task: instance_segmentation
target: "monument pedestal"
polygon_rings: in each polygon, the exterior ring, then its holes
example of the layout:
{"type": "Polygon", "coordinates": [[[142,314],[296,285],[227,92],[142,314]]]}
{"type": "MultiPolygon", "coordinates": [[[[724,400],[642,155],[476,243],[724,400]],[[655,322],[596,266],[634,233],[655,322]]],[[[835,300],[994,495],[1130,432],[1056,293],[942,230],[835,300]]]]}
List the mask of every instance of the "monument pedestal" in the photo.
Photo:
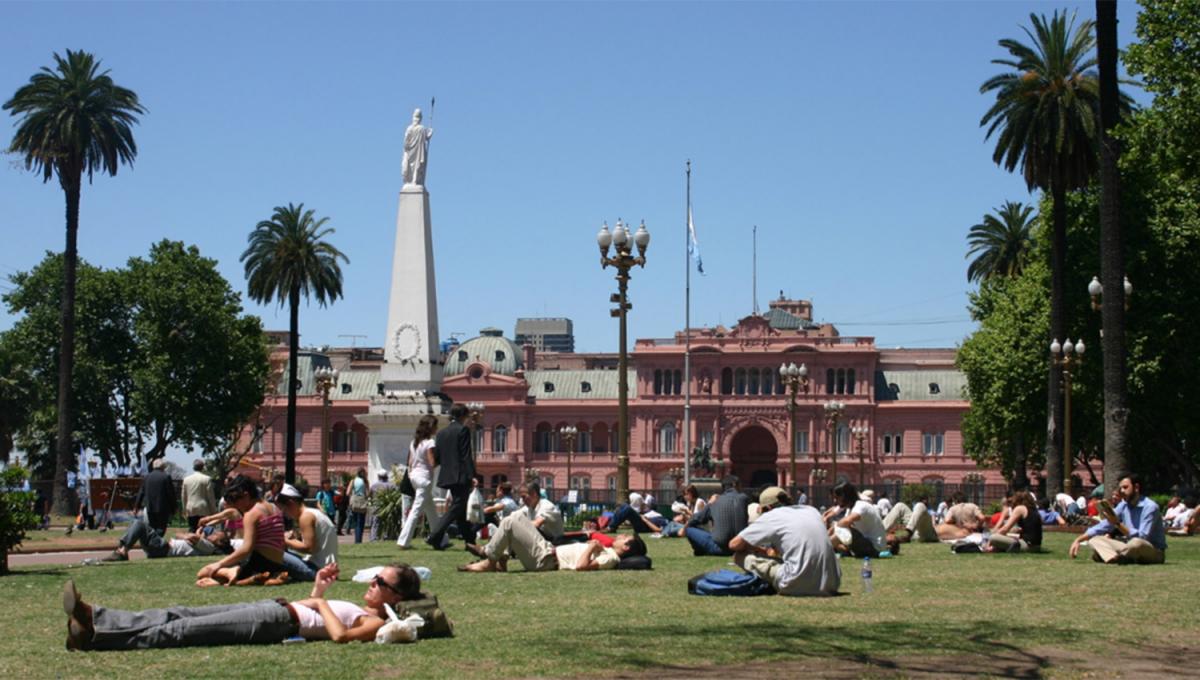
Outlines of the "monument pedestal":
{"type": "MultiPolygon", "coordinates": [[[[375,480],[379,471],[393,472],[394,467],[405,468],[408,463],[408,452],[418,423],[425,415],[433,415],[439,419],[439,429],[449,421],[443,413],[440,400],[426,397],[423,393],[412,392],[408,394],[396,394],[392,396],[373,398],[368,414],[356,416],[357,420],[365,425],[369,430],[368,463],[368,480],[375,480]]],[[[393,483],[399,483],[399,478],[393,478],[393,483]]]]}

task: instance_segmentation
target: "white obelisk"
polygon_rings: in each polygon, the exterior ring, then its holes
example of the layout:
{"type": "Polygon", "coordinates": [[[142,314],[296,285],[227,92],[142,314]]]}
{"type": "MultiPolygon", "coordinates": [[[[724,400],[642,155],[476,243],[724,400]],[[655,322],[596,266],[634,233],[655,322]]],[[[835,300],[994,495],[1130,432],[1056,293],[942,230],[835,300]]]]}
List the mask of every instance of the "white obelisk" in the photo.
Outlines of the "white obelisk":
{"type": "Polygon", "coordinates": [[[429,195],[424,185],[429,140],[433,131],[421,125],[421,112],[417,109],[405,136],[404,183],[399,196],[386,334],[384,340],[384,363],[381,370],[381,393],[373,397],[368,413],[356,418],[369,428],[369,480],[374,481],[377,472],[406,464],[408,449],[418,421],[426,414],[441,416],[441,399],[429,394],[440,389],[443,373],[438,335],[436,291],[429,195]]]}

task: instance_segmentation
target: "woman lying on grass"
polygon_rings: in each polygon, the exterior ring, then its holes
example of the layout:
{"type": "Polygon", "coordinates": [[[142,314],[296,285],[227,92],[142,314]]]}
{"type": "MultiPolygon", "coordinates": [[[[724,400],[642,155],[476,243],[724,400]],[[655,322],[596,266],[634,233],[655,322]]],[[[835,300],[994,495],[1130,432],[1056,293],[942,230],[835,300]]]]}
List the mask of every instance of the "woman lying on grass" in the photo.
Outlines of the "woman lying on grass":
{"type": "Polygon", "coordinates": [[[376,633],[389,619],[384,606],[420,598],[420,580],[415,571],[405,563],[387,566],[372,580],[363,596],[363,606],[346,601],[325,599],[325,591],[337,580],[338,566],[331,564],[319,570],[309,599],[289,603],[283,599],[201,607],[175,607],[132,612],[85,604],[71,580],[64,585],[63,606],[68,618],[67,650],[121,650],[175,647],[279,643],[295,635],[310,640],[331,640],[339,643],[374,640],[376,633]]]}

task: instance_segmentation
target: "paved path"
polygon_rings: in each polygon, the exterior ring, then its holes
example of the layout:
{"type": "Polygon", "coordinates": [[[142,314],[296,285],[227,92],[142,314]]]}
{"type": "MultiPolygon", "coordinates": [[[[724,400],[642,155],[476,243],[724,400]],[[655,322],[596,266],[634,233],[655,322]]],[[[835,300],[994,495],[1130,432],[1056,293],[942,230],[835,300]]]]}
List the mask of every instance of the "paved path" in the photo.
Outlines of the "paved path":
{"type": "MultiPolygon", "coordinates": [[[[11,567],[33,566],[40,565],[78,565],[85,559],[90,558],[101,559],[112,552],[111,547],[101,550],[83,550],[59,552],[27,553],[13,553],[9,555],[9,563],[11,567]]],[[[129,552],[131,560],[147,559],[143,550],[136,549],[129,552]]],[[[354,539],[352,535],[339,536],[339,544],[352,544],[354,539]]]]}

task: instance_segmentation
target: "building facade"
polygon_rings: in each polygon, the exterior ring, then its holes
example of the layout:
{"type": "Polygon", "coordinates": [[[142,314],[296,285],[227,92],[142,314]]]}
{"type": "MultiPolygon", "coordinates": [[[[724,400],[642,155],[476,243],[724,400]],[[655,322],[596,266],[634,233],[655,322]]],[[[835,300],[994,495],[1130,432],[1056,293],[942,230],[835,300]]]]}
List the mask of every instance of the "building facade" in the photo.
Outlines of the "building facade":
{"type": "MultiPolygon", "coordinates": [[[[670,338],[637,340],[632,348],[629,375],[630,488],[674,493],[685,466],[685,439],[709,452],[718,474],[732,472],[752,487],[769,484],[823,486],[842,479],[884,489],[896,498],[901,484],[923,482],[932,486],[1004,483],[999,471],[980,469],[963,451],[960,419],[968,406],[964,376],[955,369],[953,349],[879,349],[870,337],[842,337],[832,325],[813,324],[807,300],[774,300],[766,314],[744,317],[734,327],[695,328],[670,338]],[[806,366],[809,381],[797,394],[794,414],[778,368],[793,363],[806,366]],[[844,405],[836,422],[827,413],[831,401],[844,405]],[[685,393],[690,384],[690,419],[684,432],[685,393]],[[684,357],[690,344],[690,379],[685,376],[684,357]],[[792,476],[792,441],[795,445],[795,480],[792,476]]],[[[448,352],[442,390],[457,402],[479,402],[486,406],[476,437],[477,468],[489,484],[535,477],[551,490],[580,489],[588,499],[609,500],[616,485],[618,375],[616,354],[543,353],[505,338],[494,328],[448,352]],[[565,425],[578,431],[570,448],[560,433],[565,425]]],[[[343,371],[331,397],[330,426],[334,443],[330,469],[349,470],[365,463],[367,432],[357,428],[353,416],[365,412],[379,373],[378,362],[352,360],[344,354],[308,354],[301,372],[331,364],[343,371]]],[[[310,376],[301,375],[301,444],[296,466],[311,481],[317,476],[323,410],[310,376]]],[[[265,432],[258,464],[282,469],[282,420],[278,420],[265,432]]]]}
{"type": "Polygon", "coordinates": [[[516,323],[514,333],[514,340],[519,346],[530,345],[540,352],[552,352],[569,353],[574,352],[573,322],[567,318],[519,318],[516,323]]]}

